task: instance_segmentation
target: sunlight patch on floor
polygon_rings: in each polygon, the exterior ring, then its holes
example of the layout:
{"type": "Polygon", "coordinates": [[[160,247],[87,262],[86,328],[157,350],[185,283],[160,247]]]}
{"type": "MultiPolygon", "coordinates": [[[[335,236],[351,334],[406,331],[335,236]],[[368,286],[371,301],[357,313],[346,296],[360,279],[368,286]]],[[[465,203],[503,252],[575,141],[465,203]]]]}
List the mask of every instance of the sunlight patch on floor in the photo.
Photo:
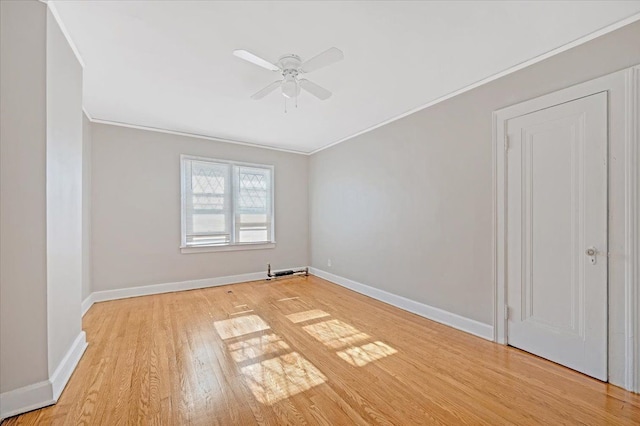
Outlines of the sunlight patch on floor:
{"type": "Polygon", "coordinates": [[[327,379],[316,367],[296,352],[287,354],[243,367],[241,371],[256,399],[263,404],[270,405],[324,383],[327,379]]]}
{"type": "Polygon", "coordinates": [[[315,310],[310,310],[286,315],[287,318],[294,323],[298,323],[320,318],[331,316],[327,312],[317,309],[313,309],[315,310]]]}
{"type": "Polygon", "coordinates": [[[244,335],[264,330],[270,329],[269,325],[257,315],[247,315],[243,316],[214,322],[214,325],[218,333],[222,339],[227,339],[244,335]]]}
{"type": "Polygon", "coordinates": [[[344,360],[354,366],[361,367],[369,363],[393,354],[397,353],[397,350],[380,341],[375,341],[377,342],[370,343],[357,347],[352,347],[342,351],[337,352],[337,355],[344,360]]]}
{"type": "Polygon", "coordinates": [[[234,343],[228,345],[228,349],[235,362],[239,363],[265,355],[290,349],[289,345],[285,342],[276,334],[268,334],[234,343]]]}
{"type": "Polygon", "coordinates": [[[279,299],[276,301],[280,302],[294,300],[301,298],[298,296],[295,297],[291,297],[279,299]]]}
{"type": "Polygon", "coordinates": [[[253,312],[253,310],[251,309],[249,310],[247,310],[238,312],[234,312],[229,314],[230,316],[243,315],[253,312]]]}
{"type": "Polygon", "coordinates": [[[335,319],[309,325],[302,327],[305,331],[327,346],[332,349],[339,349],[370,338],[370,336],[339,320],[335,319]]]}

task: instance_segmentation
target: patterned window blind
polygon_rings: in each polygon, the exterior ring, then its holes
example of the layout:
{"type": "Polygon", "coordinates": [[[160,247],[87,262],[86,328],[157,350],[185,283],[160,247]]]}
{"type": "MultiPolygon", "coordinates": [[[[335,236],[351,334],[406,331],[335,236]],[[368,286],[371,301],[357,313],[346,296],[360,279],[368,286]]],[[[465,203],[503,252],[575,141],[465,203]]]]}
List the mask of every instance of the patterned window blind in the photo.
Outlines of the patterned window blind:
{"type": "Polygon", "coordinates": [[[182,208],[183,224],[182,247],[199,247],[265,243],[273,242],[273,167],[264,165],[251,165],[196,157],[182,156],[182,208]]]}

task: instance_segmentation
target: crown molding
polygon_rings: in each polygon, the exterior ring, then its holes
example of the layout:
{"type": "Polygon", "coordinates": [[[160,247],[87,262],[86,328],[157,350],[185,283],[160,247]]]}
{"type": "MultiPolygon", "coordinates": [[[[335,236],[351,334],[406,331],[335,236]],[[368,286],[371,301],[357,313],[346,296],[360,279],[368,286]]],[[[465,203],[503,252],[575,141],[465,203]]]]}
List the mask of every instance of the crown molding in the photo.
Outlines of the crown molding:
{"type": "Polygon", "coordinates": [[[640,20],[640,12],[636,14],[577,39],[564,45],[535,57],[527,61],[522,62],[502,71],[457,90],[435,99],[391,118],[322,147],[311,151],[309,155],[315,154],[324,150],[393,122],[466,92],[505,76],[542,61],[572,48],[580,45],[613,31],[640,20]]]}
{"type": "Polygon", "coordinates": [[[46,4],[51,12],[60,29],[72,50],[76,58],[83,69],[85,68],[85,64],[81,56],[77,47],[73,41],[56,8],[55,2],[51,1],[40,0],[41,2],[46,4]]]}
{"type": "Polygon", "coordinates": [[[311,155],[307,152],[294,150],[259,144],[241,141],[219,138],[211,136],[193,133],[185,132],[153,127],[139,125],[128,123],[92,118],[83,106],[83,110],[92,123],[104,124],[135,129],[188,137],[201,139],[218,142],[240,145],[255,148],[271,150],[306,156],[311,155]]]}
{"type": "Polygon", "coordinates": [[[91,114],[87,111],[85,107],[83,105],[82,110],[85,115],[89,120],[89,121],[93,122],[94,120],[91,114]]]}
{"type": "MultiPolygon", "coordinates": [[[[559,47],[542,54],[459,89],[451,92],[386,120],[316,149],[307,151],[279,148],[272,146],[228,139],[214,137],[212,136],[139,125],[94,118],[83,108],[85,113],[91,122],[138,129],[215,141],[229,143],[302,155],[311,155],[315,154],[361,135],[425,109],[503,77],[535,64],[563,52],[640,20],[640,12],[636,14],[595,31],[559,47]]],[[[58,16],[52,1],[40,0],[48,5],[82,66],[84,67],[84,63],[64,26],[58,16]]]]}

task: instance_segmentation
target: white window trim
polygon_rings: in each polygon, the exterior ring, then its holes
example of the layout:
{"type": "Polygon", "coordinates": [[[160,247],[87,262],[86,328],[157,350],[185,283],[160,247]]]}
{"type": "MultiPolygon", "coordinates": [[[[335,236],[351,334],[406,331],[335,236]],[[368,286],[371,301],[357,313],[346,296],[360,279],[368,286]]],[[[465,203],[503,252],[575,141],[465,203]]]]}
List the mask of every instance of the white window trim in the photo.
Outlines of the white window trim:
{"type": "Polygon", "coordinates": [[[272,249],[276,247],[275,241],[270,243],[243,243],[223,245],[194,246],[181,246],[180,249],[182,254],[199,253],[214,252],[237,251],[253,250],[268,249],[272,249]]]}
{"type": "MultiPolygon", "coordinates": [[[[236,251],[267,249],[271,249],[276,247],[275,234],[275,175],[274,166],[270,165],[219,159],[207,157],[181,154],[180,159],[181,202],[181,240],[180,249],[183,254],[211,252],[236,251]],[[233,243],[222,245],[187,246],[186,241],[186,231],[187,227],[186,206],[187,183],[185,179],[185,160],[196,160],[219,163],[228,164],[232,166],[242,166],[271,169],[271,228],[270,233],[272,241],[255,243],[233,243]]],[[[235,187],[232,179],[231,187],[232,197],[235,197],[235,187]]],[[[232,222],[235,222],[235,212],[232,208],[232,222]]],[[[230,230],[235,234],[235,229],[230,230]]]]}

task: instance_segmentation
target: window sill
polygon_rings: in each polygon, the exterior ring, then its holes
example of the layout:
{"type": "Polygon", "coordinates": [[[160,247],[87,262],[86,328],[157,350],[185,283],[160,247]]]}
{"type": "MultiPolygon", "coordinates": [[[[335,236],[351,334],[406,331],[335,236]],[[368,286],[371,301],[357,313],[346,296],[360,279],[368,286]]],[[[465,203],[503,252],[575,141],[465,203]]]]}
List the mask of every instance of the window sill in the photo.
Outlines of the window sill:
{"type": "Polygon", "coordinates": [[[276,246],[275,242],[271,243],[254,243],[240,244],[230,245],[210,246],[180,247],[181,253],[184,254],[199,253],[214,252],[237,251],[271,249],[275,248],[276,246]]]}

